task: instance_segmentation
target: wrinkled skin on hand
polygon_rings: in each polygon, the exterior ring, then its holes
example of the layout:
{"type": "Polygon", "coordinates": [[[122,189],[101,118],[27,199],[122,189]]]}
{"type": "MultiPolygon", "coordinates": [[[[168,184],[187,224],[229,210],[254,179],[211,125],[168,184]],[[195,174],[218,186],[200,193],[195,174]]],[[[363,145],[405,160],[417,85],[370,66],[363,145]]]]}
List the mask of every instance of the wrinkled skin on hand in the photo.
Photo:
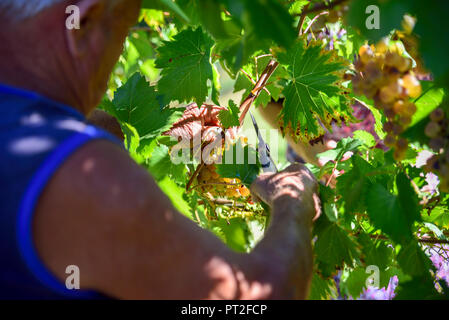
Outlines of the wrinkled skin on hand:
{"type": "Polygon", "coordinates": [[[321,213],[319,196],[318,195],[318,184],[315,178],[308,168],[301,164],[292,164],[284,170],[275,174],[271,173],[263,173],[251,184],[251,192],[264,202],[271,206],[280,202],[287,203],[296,203],[303,207],[307,207],[311,210],[302,210],[312,215],[304,218],[308,221],[316,220],[321,213]]]}

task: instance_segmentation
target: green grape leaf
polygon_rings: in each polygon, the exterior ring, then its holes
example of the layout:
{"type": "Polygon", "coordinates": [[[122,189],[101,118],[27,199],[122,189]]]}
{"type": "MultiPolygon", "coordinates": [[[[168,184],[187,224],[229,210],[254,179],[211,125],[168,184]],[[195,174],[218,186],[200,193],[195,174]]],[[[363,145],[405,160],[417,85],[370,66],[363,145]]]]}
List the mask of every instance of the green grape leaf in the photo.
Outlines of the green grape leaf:
{"type": "Polygon", "coordinates": [[[170,157],[169,148],[165,145],[161,144],[161,145],[155,147],[151,154],[148,164],[148,169],[157,182],[161,180],[168,175],[172,180],[181,183],[185,181],[185,164],[174,164],[170,157]]]}
{"type": "MultiPolygon", "coordinates": [[[[245,89],[245,91],[242,96],[242,101],[250,94],[253,89],[258,78],[263,72],[265,68],[272,58],[271,56],[262,56],[257,59],[257,66],[256,63],[257,54],[252,61],[243,67],[243,71],[239,73],[236,81],[234,85],[234,92],[238,92],[245,89]],[[251,77],[252,81],[242,72],[244,71],[251,77]]],[[[265,87],[267,91],[262,90],[254,102],[254,106],[266,106],[273,98],[276,102],[279,98],[283,88],[283,83],[288,78],[288,74],[285,68],[280,64],[273,73],[270,78],[267,85],[265,87]]]]}
{"type": "Polygon", "coordinates": [[[174,1],[170,0],[143,0],[142,3],[142,8],[144,9],[148,8],[149,9],[160,9],[169,10],[175,13],[180,17],[186,22],[189,23],[190,21],[189,17],[188,17],[180,7],[174,1]]]}
{"type": "MultiPolygon", "coordinates": [[[[139,19],[140,23],[138,24],[144,27],[148,26],[151,27],[158,27],[163,25],[165,21],[164,11],[153,8],[142,8],[141,11],[139,19]]],[[[161,9],[163,9],[162,7],[161,5],[161,9]]],[[[150,43],[147,44],[150,45],[150,43]]]]}
{"type": "Polygon", "coordinates": [[[413,276],[418,276],[423,274],[428,273],[431,266],[431,262],[429,258],[425,254],[416,241],[411,241],[402,247],[397,257],[397,260],[402,270],[407,274],[413,276]]]}
{"type": "Polygon", "coordinates": [[[374,128],[375,132],[380,139],[384,139],[386,135],[386,133],[383,129],[383,124],[384,120],[382,115],[380,111],[373,106],[373,101],[368,99],[364,96],[358,96],[356,97],[351,91],[350,97],[351,97],[358,103],[370,110],[373,115],[375,122],[374,128]]]}
{"type": "Polygon", "coordinates": [[[213,48],[214,56],[221,56],[220,62],[224,68],[233,79],[241,67],[247,64],[251,56],[256,52],[262,51],[263,52],[267,52],[270,46],[268,41],[258,38],[253,31],[243,30],[235,18],[230,20],[224,21],[224,25],[227,35],[225,38],[217,39],[216,45],[213,48]]]}
{"type": "Polygon", "coordinates": [[[293,19],[285,7],[276,0],[217,0],[223,3],[230,14],[224,22],[218,21],[211,32],[217,34],[214,30],[216,28],[224,29],[217,38],[217,43],[214,52],[222,58],[220,60],[228,73],[234,78],[239,69],[248,62],[249,58],[257,51],[267,52],[274,42],[279,45],[287,48],[292,44],[296,37],[296,33],[293,19]],[[271,28],[265,28],[268,24],[271,28]]]}
{"type": "Polygon", "coordinates": [[[366,202],[367,202],[368,213],[375,226],[390,236],[392,240],[401,243],[408,241],[412,238],[412,226],[415,221],[419,221],[420,217],[418,207],[417,197],[406,176],[402,173],[397,175],[396,184],[398,191],[398,196],[391,193],[382,185],[378,183],[372,185],[369,189],[366,202]]]}
{"type": "Polygon", "coordinates": [[[221,163],[216,165],[217,173],[221,176],[227,178],[237,178],[241,180],[243,184],[249,187],[252,182],[256,179],[260,169],[260,163],[257,158],[257,154],[255,150],[248,146],[243,146],[239,140],[237,143],[231,146],[227,145],[224,152],[221,163]]]}
{"type": "Polygon", "coordinates": [[[295,15],[301,14],[304,7],[304,6],[308,4],[310,2],[307,0],[295,0],[297,1],[293,1],[289,2],[290,5],[288,11],[289,9],[289,13],[295,15]]]}
{"type": "Polygon", "coordinates": [[[398,199],[402,207],[407,213],[408,222],[411,226],[415,221],[421,221],[420,209],[418,201],[418,197],[413,188],[410,181],[404,173],[399,173],[396,177],[396,184],[398,191],[398,199]]]}
{"type": "Polygon", "coordinates": [[[147,32],[141,31],[135,31],[132,35],[128,37],[130,43],[134,46],[137,51],[139,55],[139,59],[144,60],[152,58],[154,53],[150,40],[148,36],[147,32]]]}
{"type": "Polygon", "coordinates": [[[439,227],[432,223],[428,222],[423,222],[423,225],[430,231],[434,234],[436,238],[443,240],[448,240],[448,239],[444,233],[439,227]]]}
{"type": "Polygon", "coordinates": [[[335,287],[333,279],[324,279],[319,275],[316,273],[314,273],[312,279],[309,295],[308,299],[311,300],[320,300],[327,299],[331,294],[333,286],[334,287],[335,287]]]}
{"type": "Polygon", "coordinates": [[[158,52],[158,57],[155,62],[157,68],[162,69],[161,74],[161,78],[157,85],[159,93],[164,95],[165,102],[176,100],[189,103],[193,100],[200,106],[204,103],[208,94],[208,81],[215,85],[212,65],[210,59],[210,55],[213,41],[200,27],[194,30],[191,28],[185,30],[176,35],[172,41],[165,41],[163,46],[159,47],[158,52]]]}
{"type": "Polygon", "coordinates": [[[446,94],[444,89],[436,87],[431,83],[426,82],[422,82],[423,93],[414,101],[417,109],[416,113],[413,116],[411,126],[412,126],[428,116],[431,112],[441,104],[446,94]]]}
{"type": "Polygon", "coordinates": [[[356,1],[352,1],[347,16],[348,23],[359,31],[366,38],[374,40],[378,40],[382,37],[388,35],[389,32],[394,29],[400,29],[402,19],[403,15],[409,11],[410,7],[409,1],[404,1],[390,0],[386,1],[378,0],[360,0],[356,1]],[[377,16],[380,23],[374,28],[368,28],[367,23],[372,22],[371,17],[376,17],[376,11],[369,11],[367,13],[367,9],[371,9],[373,7],[377,8],[377,16]]]}
{"type": "Polygon", "coordinates": [[[182,113],[178,109],[163,107],[160,103],[159,97],[154,87],[150,86],[140,74],[136,73],[121,87],[117,91],[112,102],[114,108],[114,112],[119,122],[129,124],[136,129],[140,139],[150,139],[154,138],[164,131],[169,129],[175,120],[180,117],[182,113]]]}
{"type": "Polygon", "coordinates": [[[116,118],[118,118],[117,111],[115,106],[111,100],[106,96],[105,96],[98,107],[98,109],[102,110],[115,117],[116,118]]]}
{"type": "Polygon", "coordinates": [[[363,145],[367,147],[367,148],[371,148],[375,146],[376,144],[376,140],[372,134],[364,130],[357,130],[353,132],[353,135],[354,139],[357,139],[363,142],[363,145]]]}
{"type": "Polygon", "coordinates": [[[334,189],[333,189],[328,186],[323,185],[325,184],[320,184],[319,187],[320,197],[323,211],[331,223],[332,222],[337,222],[338,220],[338,212],[335,201],[335,193],[334,189]]]}
{"type": "Polygon", "coordinates": [[[303,141],[307,142],[324,134],[324,129],[319,122],[330,129],[330,124],[334,120],[340,123],[346,109],[345,103],[342,104],[338,99],[340,94],[344,99],[343,91],[338,85],[346,64],[343,60],[337,57],[335,51],[325,51],[320,42],[311,42],[308,46],[303,39],[297,41],[287,52],[279,54],[279,61],[288,67],[291,80],[283,92],[285,97],[284,106],[281,112],[281,117],[286,128],[290,127],[293,131],[293,137],[298,137],[303,141]],[[340,110],[341,106],[345,108],[340,110]]]}
{"type": "Polygon", "coordinates": [[[342,266],[344,262],[351,267],[353,264],[353,260],[359,256],[359,252],[355,242],[353,240],[347,233],[337,225],[333,223],[329,223],[325,228],[318,233],[318,237],[315,246],[316,259],[319,261],[331,266],[342,266]]]}
{"type": "Polygon", "coordinates": [[[365,265],[374,265],[378,266],[380,270],[386,269],[391,263],[393,256],[393,252],[392,248],[388,247],[385,241],[380,240],[374,241],[376,240],[370,238],[368,234],[363,233],[358,236],[358,241],[362,247],[362,255],[365,265]]]}
{"type": "Polygon", "coordinates": [[[296,36],[293,19],[284,6],[275,0],[180,0],[181,5],[185,10],[191,12],[194,7],[196,12],[192,12],[191,16],[195,16],[194,20],[197,25],[201,20],[201,23],[212,35],[216,39],[217,43],[214,49],[214,53],[220,56],[220,61],[228,73],[233,77],[242,66],[248,62],[249,57],[257,51],[261,50],[267,52],[272,41],[282,46],[286,47],[290,46],[293,42],[296,36]],[[231,15],[223,19],[223,10],[225,7],[231,15]],[[270,28],[264,27],[269,24],[270,28]]]}
{"type": "Polygon", "coordinates": [[[443,206],[437,206],[428,214],[423,215],[423,220],[430,222],[436,225],[441,228],[444,228],[449,229],[449,210],[447,207],[443,206]]]}
{"type": "Polygon", "coordinates": [[[294,22],[293,18],[285,7],[276,0],[221,0],[226,4],[227,8],[232,15],[239,20],[240,24],[244,25],[245,31],[253,30],[257,38],[273,41],[284,47],[288,47],[292,44],[296,37],[296,32],[294,26],[294,22]]]}
{"type": "Polygon", "coordinates": [[[356,139],[348,137],[342,139],[338,142],[336,147],[327,151],[317,154],[318,159],[319,158],[325,158],[334,161],[339,161],[343,158],[344,154],[348,152],[357,150],[363,143],[361,140],[356,139]]]}
{"type": "MultiPolygon", "coordinates": [[[[175,0],[178,5],[189,18],[190,20],[190,25],[193,26],[200,26],[202,21],[201,22],[200,13],[201,9],[199,6],[199,0],[175,0]]],[[[174,22],[179,30],[182,30],[185,25],[185,22],[181,20],[179,21],[175,20],[174,22]]]]}
{"type": "Polygon", "coordinates": [[[341,282],[341,287],[342,291],[344,291],[349,295],[354,298],[358,297],[366,286],[366,281],[369,276],[366,272],[365,268],[359,267],[358,267],[351,271],[349,275],[345,280],[341,282]]]}
{"type": "Polygon", "coordinates": [[[424,133],[425,128],[429,121],[429,114],[440,105],[443,101],[446,95],[446,91],[442,88],[435,87],[432,83],[422,82],[423,92],[420,97],[419,97],[414,101],[417,108],[417,112],[413,115],[411,126],[401,135],[412,141],[417,141],[423,143],[427,143],[429,139],[424,133]]]}
{"type": "Polygon", "coordinates": [[[162,179],[163,180],[158,181],[158,185],[160,188],[167,196],[171,201],[174,207],[181,213],[187,217],[193,220],[191,207],[185,198],[185,188],[180,187],[178,184],[167,176],[162,179]]]}
{"type": "Polygon", "coordinates": [[[408,281],[402,282],[400,281],[397,289],[396,290],[397,293],[394,299],[397,300],[426,300],[443,299],[445,296],[441,295],[436,291],[433,280],[428,273],[426,274],[417,276],[408,281]]]}
{"type": "Polygon", "coordinates": [[[218,227],[220,231],[221,235],[221,239],[232,249],[238,252],[247,252],[249,247],[250,240],[251,234],[246,223],[245,219],[241,218],[233,218],[228,221],[224,219],[220,219],[216,221],[210,221],[209,225],[210,228],[214,228],[218,227]]]}
{"type": "MultiPolygon", "coordinates": [[[[221,57],[221,61],[230,75],[234,78],[240,68],[248,63],[249,59],[256,52],[268,52],[273,42],[281,46],[288,48],[295,41],[296,35],[293,18],[288,12],[286,8],[275,0],[220,0],[227,8],[231,15],[229,19],[222,24],[226,32],[226,36],[217,40],[217,44],[214,51],[221,57]],[[268,24],[271,28],[265,28],[268,24]]],[[[266,102],[266,92],[264,98],[266,102]]]]}
{"type": "Polygon", "coordinates": [[[330,279],[338,273],[338,271],[334,265],[328,264],[322,261],[318,260],[317,263],[318,272],[323,278],[330,279]]]}
{"type": "Polygon", "coordinates": [[[370,187],[375,181],[374,177],[367,174],[375,170],[369,163],[359,156],[351,156],[352,168],[337,179],[337,189],[343,200],[346,213],[361,212],[365,211],[366,207],[366,198],[370,187]]]}
{"type": "MultiPolygon", "coordinates": [[[[364,44],[365,40],[359,33],[359,32],[350,26],[346,25],[344,27],[345,31],[346,29],[346,34],[342,35],[340,41],[335,41],[334,44],[335,47],[338,51],[340,56],[342,56],[351,61],[354,57],[354,54],[357,54],[360,47],[364,44]]],[[[338,32],[342,26],[340,23],[337,23],[337,28],[339,28],[334,31],[338,32]]]]}
{"type": "Polygon", "coordinates": [[[226,129],[240,125],[239,119],[239,115],[240,111],[238,106],[231,100],[229,100],[229,106],[227,110],[221,110],[219,113],[218,117],[220,121],[222,126],[226,129]]]}
{"type": "Polygon", "coordinates": [[[123,132],[125,137],[124,142],[125,148],[131,153],[136,152],[137,149],[139,145],[140,138],[138,134],[136,129],[130,125],[126,123],[121,124],[121,128],[123,132]]]}
{"type": "Polygon", "coordinates": [[[447,18],[447,12],[449,12],[449,1],[430,0],[428,1],[407,1],[408,5],[412,6],[410,13],[417,18],[417,22],[413,31],[419,37],[419,51],[424,61],[425,66],[432,72],[437,82],[442,82],[446,88],[449,83],[449,61],[446,54],[449,50],[449,35],[446,31],[449,27],[449,21],[447,18]]]}
{"type": "Polygon", "coordinates": [[[221,86],[220,81],[220,74],[215,65],[212,65],[213,77],[211,92],[211,98],[212,102],[216,104],[216,105],[220,105],[220,103],[219,99],[221,86]]]}
{"type": "MultiPolygon", "coordinates": [[[[222,5],[220,0],[177,0],[176,2],[179,6],[189,17],[192,25],[197,26],[201,25],[216,39],[220,39],[226,37],[227,33],[224,27],[224,22],[222,18],[222,14],[223,10],[222,5]]],[[[180,29],[186,24],[182,21],[176,24],[180,29]]]]}
{"type": "Polygon", "coordinates": [[[221,19],[222,8],[219,0],[198,0],[198,4],[197,8],[199,11],[199,16],[201,20],[202,24],[211,34],[215,39],[223,38],[226,37],[227,33],[224,26],[222,18],[221,19]]]}
{"type": "Polygon", "coordinates": [[[138,134],[136,129],[129,124],[124,122],[119,125],[121,125],[121,129],[125,137],[124,142],[125,147],[128,151],[130,155],[137,163],[142,164],[145,160],[143,156],[138,152],[138,148],[140,144],[140,138],[138,134]]]}

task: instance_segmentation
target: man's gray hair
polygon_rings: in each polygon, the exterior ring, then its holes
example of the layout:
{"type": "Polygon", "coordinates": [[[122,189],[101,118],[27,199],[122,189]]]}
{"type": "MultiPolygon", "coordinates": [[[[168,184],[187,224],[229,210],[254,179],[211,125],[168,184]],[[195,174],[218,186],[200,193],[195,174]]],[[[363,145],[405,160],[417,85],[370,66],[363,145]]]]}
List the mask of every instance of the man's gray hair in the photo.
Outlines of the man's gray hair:
{"type": "Polygon", "coordinates": [[[0,16],[6,16],[12,20],[23,19],[31,17],[37,14],[44,9],[51,7],[51,6],[64,1],[65,0],[0,0],[0,16]]]}

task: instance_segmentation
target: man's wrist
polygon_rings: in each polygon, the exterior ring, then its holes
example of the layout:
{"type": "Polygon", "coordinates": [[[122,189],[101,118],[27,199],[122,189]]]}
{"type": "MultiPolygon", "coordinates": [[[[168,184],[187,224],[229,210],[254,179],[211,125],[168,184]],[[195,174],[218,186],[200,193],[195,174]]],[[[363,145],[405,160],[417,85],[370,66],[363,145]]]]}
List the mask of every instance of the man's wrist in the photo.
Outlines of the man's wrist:
{"type": "Polygon", "coordinates": [[[273,202],[274,219],[281,217],[291,219],[295,221],[300,224],[304,225],[311,226],[312,222],[312,218],[313,214],[307,210],[312,210],[312,206],[305,204],[302,200],[297,198],[293,198],[285,196],[276,198],[273,202]]]}

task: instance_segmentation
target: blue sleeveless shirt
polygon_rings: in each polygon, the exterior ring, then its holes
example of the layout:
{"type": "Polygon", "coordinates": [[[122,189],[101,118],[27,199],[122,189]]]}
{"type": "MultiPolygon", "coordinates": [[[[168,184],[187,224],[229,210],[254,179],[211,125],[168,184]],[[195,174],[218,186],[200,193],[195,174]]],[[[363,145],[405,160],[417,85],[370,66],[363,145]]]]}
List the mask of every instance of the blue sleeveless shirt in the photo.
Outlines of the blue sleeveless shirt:
{"type": "Polygon", "coordinates": [[[34,210],[41,193],[54,173],[72,153],[85,144],[95,139],[106,139],[122,145],[119,140],[107,133],[93,126],[88,125],[83,115],[74,109],[47,99],[34,93],[6,86],[0,85],[0,299],[59,299],[76,298],[80,299],[103,298],[100,294],[90,291],[67,289],[64,283],[57,279],[42,262],[33,243],[32,226],[34,210]]]}

